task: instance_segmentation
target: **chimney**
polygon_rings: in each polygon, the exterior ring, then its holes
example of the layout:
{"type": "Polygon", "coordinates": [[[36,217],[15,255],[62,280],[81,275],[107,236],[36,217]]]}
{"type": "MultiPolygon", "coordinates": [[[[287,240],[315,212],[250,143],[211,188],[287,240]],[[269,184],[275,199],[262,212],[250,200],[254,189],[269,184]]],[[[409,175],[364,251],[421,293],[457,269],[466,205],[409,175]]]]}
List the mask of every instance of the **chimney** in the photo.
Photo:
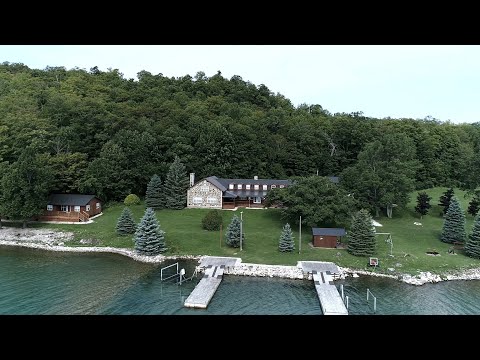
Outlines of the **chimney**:
{"type": "Polygon", "coordinates": [[[258,180],[258,176],[255,175],[254,178],[254,180],[258,180]]]}
{"type": "Polygon", "coordinates": [[[195,180],[195,173],[190,173],[190,186],[191,188],[194,184],[195,180]]]}

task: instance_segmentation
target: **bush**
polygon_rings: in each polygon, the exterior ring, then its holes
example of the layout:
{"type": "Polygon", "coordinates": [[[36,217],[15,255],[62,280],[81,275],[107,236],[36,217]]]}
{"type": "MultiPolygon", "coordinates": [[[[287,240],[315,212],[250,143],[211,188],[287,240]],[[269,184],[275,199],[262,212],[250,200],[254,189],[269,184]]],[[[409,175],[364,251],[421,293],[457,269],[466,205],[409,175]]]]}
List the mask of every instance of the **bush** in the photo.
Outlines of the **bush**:
{"type": "Polygon", "coordinates": [[[220,229],[220,227],[223,221],[221,214],[219,210],[211,210],[206,214],[202,220],[202,228],[206,230],[213,231],[221,230],[220,229]]]}
{"type": "Polygon", "coordinates": [[[124,205],[129,206],[133,205],[137,205],[140,204],[140,199],[137,195],[133,194],[128,194],[124,200],[124,205]]]}

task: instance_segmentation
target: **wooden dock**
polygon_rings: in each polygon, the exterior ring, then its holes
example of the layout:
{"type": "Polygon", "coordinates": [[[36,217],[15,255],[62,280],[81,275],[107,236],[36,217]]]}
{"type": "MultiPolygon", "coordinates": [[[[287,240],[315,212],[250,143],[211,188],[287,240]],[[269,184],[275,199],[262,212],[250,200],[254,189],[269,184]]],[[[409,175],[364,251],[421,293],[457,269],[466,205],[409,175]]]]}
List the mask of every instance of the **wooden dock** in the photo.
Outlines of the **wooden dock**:
{"type": "Polygon", "coordinates": [[[225,267],[234,266],[242,261],[240,258],[221,257],[204,257],[199,266],[206,269],[203,277],[186,300],[184,304],[185,307],[200,308],[206,309],[222,280],[225,267]]]}
{"type": "Polygon", "coordinates": [[[325,262],[301,261],[297,266],[301,267],[305,273],[311,273],[319,299],[323,314],[326,315],[348,315],[348,311],[333,281],[333,274],[339,273],[338,266],[333,263],[325,262]]]}

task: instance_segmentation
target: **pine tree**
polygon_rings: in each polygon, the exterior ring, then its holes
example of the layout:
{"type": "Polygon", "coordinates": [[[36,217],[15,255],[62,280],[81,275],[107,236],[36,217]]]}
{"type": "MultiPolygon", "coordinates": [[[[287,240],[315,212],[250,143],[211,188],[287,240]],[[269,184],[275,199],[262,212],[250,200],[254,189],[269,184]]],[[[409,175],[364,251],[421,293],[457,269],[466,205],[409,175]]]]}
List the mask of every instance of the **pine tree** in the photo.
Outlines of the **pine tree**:
{"type": "Polygon", "coordinates": [[[421,216],[421,218],[428,213],[428,211],[431,206],[430,202],[431,198],[426,192],[419,192],[417,196],[417,204],[415,208],[415,211],[419,213],[421,216]]]}
{"type": "Polygon", "coordinates": [[[134,220],[133,215],[131,211],[128,207],[125,207],[122,212],[117,222],[116,226],[116,230],[119,235],[123,235],[132,234],[135,232],[136,228],[136,224],[134,220]]]}
{"type": "Polygon", "coordinates": [[[170,166],[169,170],[167,174],[164,186],[165,200],[165,207],[169,209],[182,209],[186,206],[186,202],[187,190],[189,186],[189,178],[188,178],[185,166],[181,163],[180,159],[177,155],[173,162],[170,166]]]}
{"type": "Polygon", "coordinates": [[[475,218],[474,224],[472,226],[472,231],[467,240],[465,243],[464,249],[467,256],[479,259],[480,257],[480,214],[477,214],[475,218]]]}
{"type": "Polygon", "coordinates": [[[287,223],[283,228],[282,232],[279,239],[279,251],[284,252],[290,252],[294,251],[295,247],[293,234],[290,225],[287,223]]]}
{"type": "Polygon", "coordinates": [[[473,216],[476,216],[480,208],[480,199],[478,195],[475,195],[470,202],[468,207],[467,212],[473,216]]]}
{"type": "Polygon", "coordinates": [[[456,196],[453,196],[451,200],[450,205],[446,214],[441,236],[442,241],[447,243],[462,242],[462,243],[466,240],[465,221],[465,215],[456,196]]]}
{"type": "Polygon", "coordinates": [[[450,205],[452,197],[454,196],[454,192],[453,188],[449,188],[451,189],[446,190],[440,198],[439,200],[439,204],[437,205],[444,207],[443,214],[446,214],[450,205]]]}
{"type": "Polygon", "coordinates": [[[372,224],[372,218],[369,212],[365,209],[361,209],[353,217],[350,231],[348,235],[348,244],[347,251],[351,254],[357,256],[370,256],[375,254],[376,250],[376,245],[375,230],[372,224]]]}
{"type": "Polygon", "coordinates": [[[146,206],[155,209],[160,209],[165,207],[165,203],[161,179],[157,174],[154,174],[151,179],[147,186],[145,201],[146,206]]]}
{"type": "Polygon", "coordinates": [[[143,217],[140,223],[137,227],[134,238],[135,244],[135,250],[142,255],[157,255],[162,252],[166,251],[164,236],[165,232],[161,230],[153,208],[147,208],[143,217]]]}
{"type": "MultiPolygon", "coordinates": [[[[240,222],[239,218],[235,215],[234,214],[230,223],[227,228],[227,230],[225,236],[226,245],[237,248],[240,247],[240,222]]],[[[242,248],[245,244],[245,234],[242,228],[242,248]]]]}

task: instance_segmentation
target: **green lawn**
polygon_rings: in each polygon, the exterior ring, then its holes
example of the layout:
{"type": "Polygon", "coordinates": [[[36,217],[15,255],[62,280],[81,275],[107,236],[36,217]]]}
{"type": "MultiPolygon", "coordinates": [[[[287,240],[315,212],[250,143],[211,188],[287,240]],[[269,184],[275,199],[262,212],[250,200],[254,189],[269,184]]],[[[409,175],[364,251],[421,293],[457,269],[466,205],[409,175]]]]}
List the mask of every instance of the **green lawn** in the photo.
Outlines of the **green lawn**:
{"type": "MultiPolygon", "coordinates": [[[[308,260],[331,261],[341,266],[362,269],[366,268],[368,258],[351,256],[345,249],[324,249],[311,247],[311,229],[303,227],[301,253],[298,253],[298,241],[299,237],[298,226],[294,226],[296,249],[294,253],[279,253],[278,248],[278,240],[284,223],[281,219],[279,209],[243,209],[243,227],[246,239],[242,250],[226,247],[223,236],[233,214],[240,216],[240,211],[222,211],[223,219],[223,231],[210,232],[201,229],[201,220],[208,210],[200,209],[185,209],[183,210],[158,210],[156,214],[162,228],[166,233],[166,242],[169,249],[166,255],[200,255],[237,256],[242,258],[243,262],[294,265],[299,260],[308,260]]],[[[413,193],[408,208],[402,212],[394,211],[392,220],[382,216],[376,220],[384,226],[377,228],[377,232],[391,232],[393,241],[393,257],[390,256],[390,245],[385,242],[386,235],[378,235],[377,256],[381,266],[374,271],[389,273],[386,268],[395,268],[396,273],[414,273],[422,271],[442,272],[449,269],[458,270],[473,267],[480,267],[480,260],[472,259],[464,255],[462,250],[456,251],[456,255],[448,254],[449,244],[442,243],[439,239],[444,219],[440,216],[441,208],[437,204],[440,196],[447,188],[434,188],[425,191],[432,197],[430,213],[422,219],[414,212],[417,191],[413,193]],[[440,256],[430,256],[425,253],[434,249],[440,256]],[[414,225],[414,222],[422,222],[421,226],[414,225]]],[[[115,224],[124,206],[120,204],[106,208],[103,215],[97,218],[93,224],[81,225],[35,224],[31,226],[71,231],[75,232],[75,240],[72,245],[78,246],[80,239],[93,239],[95,244],[102,246],[125,247],[133,247],[132,237],[117,236],[115,232],[115,224]]],[[[144,204],[130,207],[137,222],[142,217],[145,209],[144,204]]],[[[470,198],[464,198],[464,192],[457,189],[455,193],[459,199],[464,210],[467,208],[470,198]]],[[[467,233],[470,232],[473,220],[472,216],[467,215],[467,233]]]]}

